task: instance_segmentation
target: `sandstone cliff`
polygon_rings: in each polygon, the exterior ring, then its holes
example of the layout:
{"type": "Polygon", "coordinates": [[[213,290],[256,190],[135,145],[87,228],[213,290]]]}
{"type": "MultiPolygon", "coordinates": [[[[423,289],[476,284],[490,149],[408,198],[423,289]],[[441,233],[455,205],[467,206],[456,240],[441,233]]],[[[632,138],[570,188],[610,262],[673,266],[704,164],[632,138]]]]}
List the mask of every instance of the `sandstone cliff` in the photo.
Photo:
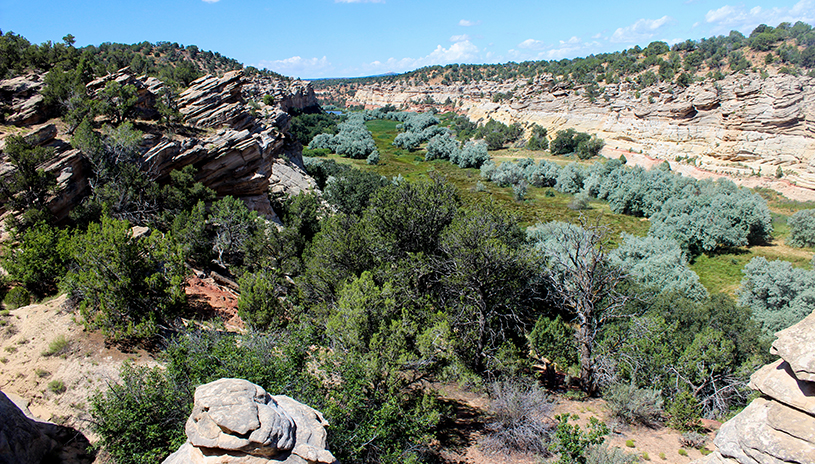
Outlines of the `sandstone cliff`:
{"type": "MultiPolygon", "coordinates": [[[[260,76],[248,80],[241,71],[232,71],[221,77],[207,75],[195,81],[179,95],[178,106],[188,130],[169,133],[148,124],[142,143],[142,167],[159,183],[167,182],[171,171],[193,164],[197,169],[196,179],[222,196],[231,195],[242,199],[252,208],[272,218],[276,217],[268,197],[271,191],[295,192],[316,186],[303,170],[299,144],[288,134],[290,119],[289,111],[303,109],[317,104],[313,89],[308,82],[278,80],[260,76]],[[248,98],[260,98],[266,94],[274,94],[274,103],[251,102],[248,98]]],[[[0,97],[16,111],[6,120],[30,129],[26,138],[31,144],[53,147],[56,156],[44,168],[58,174],[58,190],[48,204],[58,221],[66,219],[70,211],[88,192],[89,170],[80,153],[69,145],[70,135],[58,133],[56,125],[31,126],[26,123],[42,120],[37,111],[41,110],[40,81],[34,76],[0,82],[0,97]]],[[[127,68],[87,84],[91,96],[113,80],[125,85],[133,85],[138,91],[139,99],[136,107],[139,118],[149,119],[157,116],[155,101],[164,83],[154,78],[133,76],[127,68]]],[[[0,177],[13,167],[4,161],[0,166],[0,177]]]]}
{"type": "Polygon", "coordinates": [[[679,158],[705,170],[738,177],[757,175],[774,176],[780,166],[786,181],[815,191],[815,90],[811,77],[779,74],[734,73],[719,81],[710,79],[695,83],[686,88],[670,83],[657,84],[639,91],[630,83],[609,84],[592,101],[584,88],[570,89],[548,77],[542,76],[532,80],[518,79],[499,84],[485,81],[467,84],[440,85],[425,84],[409,85],[406,81],[360,85],[348,105],[363,105],[370,108],[387,105],[414,107],[431,97],[436,102],[449,102],[447,108],[466,115],[473,121],[485,121],[490,118],[506,123],[538,123],[551,132],[571,127],[597,135],[607,141],[603,154],[616,157],[629,150],[672,162],[679,158]],[[512,98],[500,100],[501,94],[512,94],[512,98]]]}
{"type": "Polygon", "coordinates": [[[720,464],[815,463],[815,354],[815,312],[802,321],[776,334],[777,340],[772,344],[771,352],[778,355],[781,359],[758,370],[751,378],[750,387],[761,393],[762,397],[755,400],[739,414],[722,426],[714,442],[719,450],[695,464],[720,464]]]}

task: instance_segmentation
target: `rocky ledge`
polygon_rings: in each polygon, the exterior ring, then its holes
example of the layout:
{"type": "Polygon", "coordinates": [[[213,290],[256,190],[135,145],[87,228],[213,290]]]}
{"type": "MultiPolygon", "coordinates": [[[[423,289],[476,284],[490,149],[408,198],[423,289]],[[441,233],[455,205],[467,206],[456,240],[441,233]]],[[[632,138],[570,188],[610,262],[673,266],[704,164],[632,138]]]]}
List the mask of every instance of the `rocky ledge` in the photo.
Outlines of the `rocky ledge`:
{"type": "Polygon", "coordinates": [[[331,464],[337,461],[326,448],[327,422],[321,413],[286,396],[270,396],[262,387],[240,379],[221,379],[196,388],[194,399],[194,407],[185,427],[188,441],[165,460],[162,464],[264,464],[268,463],[291,464],[331,464]]]}
{"type": "Polygon", "coordinates": [[[548,76],[539,76],[532,80],[512,79],[499,83],[487,81],[445,85],[439,84],[376,83],[359,86],[349,105],[362,105],[372,108],[390,104],[421,109],[423,101],[450,102],[446,108],[466,115],[473,121],[485,121],[490,118],[506,123],[539,124],[553,132],[568,128],[596,134],[607,142],[602,153],[616,158],[629,150],[672,162],[681,158],[708,172],[746,178],[753,176],[775,176],[781,166],[784,180],[804,188],[815,189],[815,88],[811,77],[776,73],[768,75],[733,73],[720,81],[709,79],[685,87],[664,82],[640,90],[630,83],[608,84],[598,98],[590,97],[585,88],[568,88],[548,76]],[[511,93],[511,98],[498,98],[511,93]]]}
{"type": "Polygon", "coordinates": [[[750,387],[761,393],[762,397],[755,400],[737,416],[723,424],[715,439],[718,450],[696,464],[750,464],[815,463],[815,355],[815,312],[802,321],[776,334],[777,340],[772,344],[771,352],[778,355],[781,359],[758,370],[751,378],[750,387]]]}
{"type": "MultiPolygon", "coordinates": [[[[158,130],[145,134],[142,143],[142,167],[159,183],[169,182],[171,171],[193,164],[197,169],[196,179],[222,196],[230,195],[242,199],[251,208],[272,219],[276,216],[269,200],[269,193],[296,192],[314,189],[315,183],[302,169],[301,147],[288,133],[291,118],[287,111],[300,110],[317,104],[313,89],[309,83],[275,79],[261,76],[247,79],[242,71],[233,71],[221,76],[207,75],[193,82],[178,98],[179,111],[183,115],[186,129],[174,134],[158,130]],[[274,103],[269,105],[262,102],[262,95],[274,95],[274,103]],[[250,102],[247,97],[258,98],[258,102],[250,102]]],[[[55,156],[44,168],[57,174],[58,189],[49,202],[49,207],[58,221],[66,220],[71,209],[89,193],[88,178],[90,171],[80,152],[66,143],[67,134],[58,134],[54,124],[35,126],[30,124],[45,119],[38,96],[42,86],[39,75],[0,81],[0,102],[16,110],[9,118],[31,129],[27,138],[30,144],[54,148],[55,156]]],[[[134,86],[138,92],[137,114],[144,119],[156,117],[155,101],[164,83],[154,78],[133,76],[128,67],[87,84],[92,96],[112,81],[134,86]]],[[[10,164],[0,161],[0,179],[13,168],[10,164]]]]}
{"type": "Polygon", "coordinates": [[[89,453],[90,443],[83,434],[72,428],[36,420],[27,409],[27,404],[20,399],[8,396],[0,391],[0,463],[17,464],[37,464],[54,462],[76,464],[89,464],[94,461],[95,453],[89,453]]]}

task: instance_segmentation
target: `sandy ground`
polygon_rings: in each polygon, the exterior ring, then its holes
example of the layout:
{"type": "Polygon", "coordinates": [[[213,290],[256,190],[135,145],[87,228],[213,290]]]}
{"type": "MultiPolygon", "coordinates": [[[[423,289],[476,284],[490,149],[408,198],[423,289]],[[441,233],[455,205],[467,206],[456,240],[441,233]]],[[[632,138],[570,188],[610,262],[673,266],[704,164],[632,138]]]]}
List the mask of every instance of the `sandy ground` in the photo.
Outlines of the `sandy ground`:
{"type": "Polygon", "coordinates": [[[93,441],[93,435],[90,430],[89,397],[110,382],[117,381],[120,364],[128,358],[139,364],[154,365],[155,361],[143,349],[125,353],[113,347],[106,347],[102,335],[84,332],[82,325],[76,323],[72,313],[64,309],[65,297],[61,296],[41,305],[35,304],[11,311],[9,316],[2,318],[8,323],[0,329],[0,390],[17,396],[29,402],[28,407],[33,416],[39,419],[73,427],[83,432],[93,441]],[[44,354],[52,342],[62,335],[68,342],[67,348],[61,353],[49,356],[44,354]],[[64,393],[55,393],[48,388],[49,383],[61,380],[65,387],[64,393]]]}
{"type": "MultiPolygon", "coordinates": [[[[555,405],[552,416],[565,413],[579,416],[577,422],[584,428],[593,416],[609,425],[611,432],[606,438],[605,445],[619,448],[640,458],[640,462],[646,462],[645,455],[650,462],[670,464],[687,464],[704,456],[699,450],[682,447],[680,441],[681,433],[666,427],[620,426],[613,423],[609,418],[606,402],[601,399],[572,400],[558,395],[555,400],[555,405]],[[679,455],[679,449],[685,449],[687,456],[679,455]],[[627,440],[633,440],[633,447],[627,446],[627,440]]],[[[441,397],[455,402],[459,405],[456,423],[460,433],[459,445],[443,450],[442,455],[448,462],[475,464],[536,464],[542,462],[554,462],[558,459],[554,457],[542,460],[535,456],[519,453],[507,454],[488,454],[481,450],[478,444],[484,433],[471,414],[488,410],[490,400],[484,395],[462,390],[454,385],[436,385],[441,397]]],[[[704,425],[711,430],[706,448],[711,451],[716,449],[712,442],[715,432],[721,424],[715,421],[704,421],[704,425]]]]}

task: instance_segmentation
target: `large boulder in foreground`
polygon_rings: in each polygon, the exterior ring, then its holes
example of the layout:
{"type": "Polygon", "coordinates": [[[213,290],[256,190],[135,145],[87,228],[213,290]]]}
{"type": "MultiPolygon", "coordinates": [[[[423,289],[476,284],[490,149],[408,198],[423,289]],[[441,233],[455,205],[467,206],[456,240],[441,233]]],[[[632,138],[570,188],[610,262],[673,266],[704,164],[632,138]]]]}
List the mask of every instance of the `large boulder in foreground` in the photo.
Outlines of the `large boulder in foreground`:
{"type": "Polygon", "coordinates": [[[776,333],[777,340],[772,344],[771,353],[779,355],[781,359],[760,369],[751,376],[750,387],[762,394],[738,415],[723,424],[715,440],[718,450],[706,458],[695,463],[702,464],[734,463],[749,464],[815,463],[815,361],[815,312],[797,324],[776,333]]]}
{"type": "Polygon", "coordinates": [[[331,464],[337,461],[326,448],[326,428],[328,424],[321,413],[286,396],[271,396],[261,387],[242,379],[221,379],[197,388],[194,397],[194,406],[185,428],[188,440],[181,448],[166,459],[163,464],[259,464],[270,463],[293,464],[331,464]]]}
{"type": "Polygon", "coordinates": [[[90,443],[84,435],[72,428],[45,422],[40,422],[29,417],[4,393],[0,391],[0,464],[30,464],[53,463],[88,464],[94,461],[95,455],[86,451],[90,448],[90,443]]]}

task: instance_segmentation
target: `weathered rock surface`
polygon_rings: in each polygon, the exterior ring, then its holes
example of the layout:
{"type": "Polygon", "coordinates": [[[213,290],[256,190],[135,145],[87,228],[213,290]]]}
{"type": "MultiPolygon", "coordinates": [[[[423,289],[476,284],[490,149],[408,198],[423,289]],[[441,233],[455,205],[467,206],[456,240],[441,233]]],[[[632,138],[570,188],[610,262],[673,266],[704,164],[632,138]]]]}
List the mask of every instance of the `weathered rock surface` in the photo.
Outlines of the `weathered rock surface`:
{"type": "Polygon", "coordinates": [[[257,101],[261,101],[265,95],[271,95],[273,98],[273,104],[285,112],[289,112],[292,110],[301,110],[318,106],[318,102],[311,82],[299,80],[289,80],[258,76],[253,78],[243,87],[242,92],[245,99],[249,99],[257,101]]]}
{"type": "Polygon", "coordinates": [[[771,347],[771,353],[775,354],[788,361],[797,379],[809,382],[815,382],[815,348],[815,313],[810,315],[797,324],[778,333],[778,338],[771,347]]]}
{"type": "Polygon", "coordinates": [[[337,461],[325,447],[327,422],[319,412],[286,396],[271,396],[262,388],[245,380],[237,379],[222,379],[196,388],[193,410],[186,424],[187,443],[165,460],[163,464],[209,463],[228,464],[236,463],[247,464],[275,463],[298,464],[330,464],[337,461]]]}
{"type": "Polygon", "coordinates": [[[132,85],[137,91],[138,99],[135,105],[134,110],[140,118],[151,119],[157,118],[159,114],[156,108],[156,100],[161,90],[164,86],[163,82],[153,77],[144,76],[140,77],[135,77],[129,67],[125,67],[116,72],[102,77],[88,83],[86,87],[90,95],[97,95],[106,87],[108,83],[114,81],[123,86],[132,85]]]}
{"type": "Polygon", "coordinates": [[[771,176],[782,166],[785,180],[815,190],[815,88],[811,77],[773,74],[765,78],[755,73],[734,73],[719,81],[708,80],[686,87],[662,83],[639,91],[628,83],[605,85],[603,94],[592,102],[583,89],[565,89],[547,76],[537,77],[531,83],[524,79],[508,80],[503,83],[483,82],[440,84],[375,83],[359,86],[348,104],[378,107],[388,104],[413,106],[431,96],[436,102],[451,101],[450,107],[476,121],[492,118],[505,123],[537,123],[549,129],[550,134],[569,127],[596,134],[607,142],[602,153],[615,157],[628,150],[642,151],[652,157],[673,161],[678,157],[696,158],[695,165],[710,172],[747,177],[755,173],[771,176]],[[492,98],[499,93],[515,95],[511,99],[493,103],[492,98]]]}
{"type": "Polygon", "coordinates": [[[43,89],[42,76],[34,75],[26,75],[0,81],[0,115],[10,113],[5,119],[5,123],[16,125],[27,125],[40,123],[46,119],[43,109],[43,98],[39,92],[43,89]]]}
{"type": "Polygon", "coordinates": [[[90,444],[84,435],[72,429],[54,424],[36,421],[26,416],[24,412],[2,392],[0,392],[0,464],[40,464],[46,462],[81,463],[90,463],[94,461],[94,456],[87,454],[86,449],[90,444]]]}
{"type": "MultiPolygon", "coordinates": [[[[302,170],[301,146],[287,134],[291,117],[286,111],[301,110],[317,103],[311,83],[264,77],[247,80],[242,71],[232,71],[221,77],[209,75],[196,80],[178,98],[179,110],[190,128],[182,134],[145,133],[142,143],[142,168],[159,183],[169,182],[171,171],[193,164],[197,170],[196,179],[222,196],[231,195],[241,199],[251,208],[272,219],[277,217],[268,198],[273,184],[275,193],[313,189],[316,185],[302,170]],[[245,95],[274,95],[276,104],[272,105],[246,103],[243,88],[248,85],[251,89],[245,95]]],[[[58,137],[56,125],[37,127],[26,137],[32,144],[54,147],[55,157],[43,167],[57,174],[58,180],[57,194],[49,201],[49,207],[59,221],[67,219],[69,211],[89,193],[88,179],[91,171],[79,152],[58,137]]],[[[128,67],[87,84],[91,96],[101,91],[111,81],[134,86],[138,92],[137,114],[148,119],[156,116],[155,103],[164,83],[154,78],[134,77],[128,67]]],[[[42,86],[30,78],[0,81],[0,89],[17,89],[21,92],[37,91],[42,86]]],[[[0,179],[14,168],[8,163],[0,163],[0,179]]]]}
{"type": "Polygon", "coordinates": [[[802,321],[776,334],[777,339],[773,345],[772,352],[781,356],[779,360],[762,368],[751,376],[750,387],[760,392],[763,396],[755,400],[737,416],[723,424],[715,439],[719,451],[696,463],[703,464],[730,463],[752,464],[815,463],[815,383],[811,379],[811,354],[815,348],[815,312],[802,321]],[[792,366],[806,366],[799,369],[792,366]]]}

